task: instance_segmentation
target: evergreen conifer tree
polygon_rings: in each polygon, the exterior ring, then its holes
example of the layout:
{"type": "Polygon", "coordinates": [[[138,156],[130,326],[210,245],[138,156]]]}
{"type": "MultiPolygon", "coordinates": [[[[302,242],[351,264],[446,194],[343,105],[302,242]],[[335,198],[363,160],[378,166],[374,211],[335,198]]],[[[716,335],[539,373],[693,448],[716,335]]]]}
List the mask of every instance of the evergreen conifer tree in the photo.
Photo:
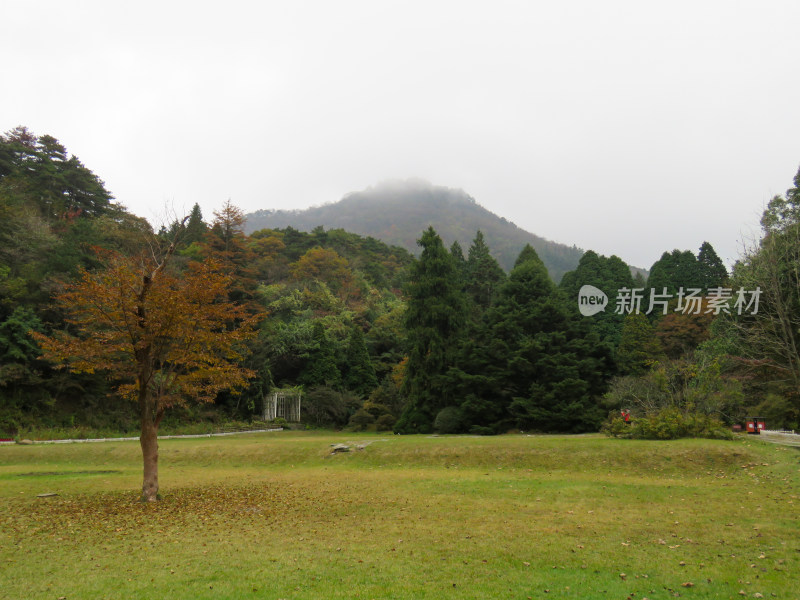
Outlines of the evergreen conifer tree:
{"type": "Polygon", "coordinates": [[[255,260],[255,253],[248,247],[247,237],[244,233],[245,216],[241,209],[228,200],[219,211],[214,211],[214,221],[205,236],[205,243],[201,253],[205,257],[212,257],[221,261],[227,274],[233,278],[233,283],[229,296],[235,302],[248,303],[253,301],[257,284],[253,264],[255,260]]]}
{"type": "Polygon", "coordinates": [[[560,282],[559,286],[566,296],[571,305],[577,308],[578,297],[581,287],[585,285],[591,285],[603,291],[609,299],[609,304],[604,311],[585,319],[601,338],[615,350],[619,343],[624,316],[616,313],[613,308],[615,299],[620,290],[624,288],[630,289],[636,287],[629,266],[616,256],[606,257],[589,250],[582,256],[576,269],[565,274],[560,282]]]}
{"type": "Polygon", "coordinates": [[[566,300],[549,277],[546,268],[531,247],[527,246],[522,252],[501,291],[496,304],[488,315],[494,347],[495,373],[498,399],[506,404],[507,414],[519,428],[549,431],[595,431],[602,416],[595,399],[602,393],[611,362],[607,349],[567,304],[566,300]]]}
{"type": "Polygon", "coordinates": [[[508,419],[503,406],[498,400],[495,393],[496,382],[492,375],[492,359],[495,342],[486,323],[487,311],[494,303],[500,287],[506,278],[505,273],[490,253],[482,232],[478,231],[468,253],[465,282],[466,300],[469,307],[465,335],[462,341],[456,367],[449,370],[449,381],[461,403],[460,422],[464,429],[477,433],[494,433],[502,430],[508,419]]]}
{"type": "Polygon", "coordinates": [[[459,269],[463,268],[463,266],[466,261],[464,255],[463,250],[459,242],[456,239],[453,243],[450,248],[450,253],[459,269]]]}
{"type": "Polygon", "coordinates": [[[482,232],[478,230],[475,238],[468,251],[467,268],[467,291],[473,302],[482,310],[486,310],[492,303],[499,287],[505,280],[506,276],[496,259],[491,255],[482,232]]]}
{"type": "Polygon", "coordinates": [[[194,243],[199,243],[203,241],[206,232],[208,228],[203,219],[202,213],[199,204],[195,203],[190,214],[186,227],[181,240],[184,245],[188,246],[194,243]]]}
{"type": "Polygon", "coordinates": [[[697,257],[701,280],[704,291],[713,288],[723,286],[729,276],[726,268],[710,243],[705,240],[700,248],[697,257]]]}
{"type": "Polygon", "coordinates": [[[651,268],[647,283],[647,287],[660,294],[665,287],[669,295],[676,295],[681,287],[685,290],[692,289],[703,289],[703,282],[700,267],[694,254],[690,251],[681,251],[677,249],[670,253],[665,252],[662,256],[651,268]]]}
{"type": "Polygon", "coordinates": [[[430,432],[438,411],[455,403],[453,389],[448,380],[448,371],[455,366],[459,345],[465,322],[465,301],[454,260],[433,228],[429,227],[418,242],[422,249],[420,257],[412,266],[405,320],[409,350],[403,391],[407,398],[406,408],[395,426],[395,431],[403,433],[430,432]]]}

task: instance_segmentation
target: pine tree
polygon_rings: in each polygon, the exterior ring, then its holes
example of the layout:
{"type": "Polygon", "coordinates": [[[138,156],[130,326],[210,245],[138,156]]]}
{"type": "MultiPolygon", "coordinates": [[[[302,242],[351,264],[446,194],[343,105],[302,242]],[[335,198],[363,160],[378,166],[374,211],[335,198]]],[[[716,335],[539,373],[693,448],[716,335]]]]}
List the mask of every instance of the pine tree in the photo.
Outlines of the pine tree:
{"type": "Polygon", "coordinates": [[[482,231],[478,230],[475,238],[468,251],[467,268],[467,291],[473,302],[482,310],[486,310],[492,303],[499,286],[504,282],[506,277],[504,272],[495,258],[491,256],[489,248],[485,242],[482,231]]]}
{"type": "Polygon", "coordinates": [[[75,156],[70,156],[64,146],[55,138],[49,135],[36,136],[25,127],[16,127],[0,137],[0,187],[9,200],[37,208],[41,217],[48,221],[59,220],[68,222],[80,217],[95,217],[119,211],[119,207],[112,204],[113,197],[105,187],[104,183],[75,156]]]}
{"type": "Polygon", "coordinates": [[[49,135],[37,136],[24,127],[18,127],[0,136],[0,186],[12,201],[24,203],[39,210],[40,216],[46,220],[57,220],[70,221],[79,217],[96,217],[120,210],[110,202],[114,197],[104,188],[104,183],[75,156],[69,156],[65,147],[56,139],[49,135]]]}
{"type": "Polygon", "coordinates": [[[214,211],[214,221],[205,236],[205,243],[201,254],[205,257],[211,257],[222,262],[224,271],[233,278],[230,294],[231,300],[242,303],[248,303],[253,301],[256,285],[254,265],[255,253],[249,248],[244,230],[245,217],[243,211],[227,200],[220,211],[214,211]]]}
{"type": "Polygon", "coordinates": [[[728,279],[728,271],[710,243],[704,241],[699,250],[697,258],[703,290],[706,291],[711,288],[722,287],[728,279]]]}
{"type": "Polygon", "coordinates": [[[202,213],[199,204],[195,203],[192,209],[181,240],[184,245],[188,246],[194,243],[199,243],[203,241],[208,228],[203,219],[202,213]]]}
{"type": "Polygon", "coordinates": [[[411,280],[408,291],[408,302],[405,319],[409,351],[404,384],[404,392],[408,400],[405,410],[395,426],[395,431],[403,433],[430,432],[438,411],[455,403],[454,392],[447,379],[448,370],[456,366],[456,359],[465,321],[465,302],[454,261],[433,228],[429,227],[418,242],[422,249],[421,255],[412,267],[411,280]]]}
{"type": "MultiPolygon", "coordinates": [[[[514,267],[515,268],[525,263],[530,261],[537,262],[541,262],[536,252],[530,244],[526,244],[518,256],[515,262],[514,267]]],[[[546,268],[544,273],[547,273],[546,268]]]]}
{"type": "Polygon", "coordinates": [[[453,242],[450,248],[450,253],[454,261],[457,271],[462,275],[466,273],[466,261],[464,255],[463,250],[459,242],[457,240],[453,242]]]}

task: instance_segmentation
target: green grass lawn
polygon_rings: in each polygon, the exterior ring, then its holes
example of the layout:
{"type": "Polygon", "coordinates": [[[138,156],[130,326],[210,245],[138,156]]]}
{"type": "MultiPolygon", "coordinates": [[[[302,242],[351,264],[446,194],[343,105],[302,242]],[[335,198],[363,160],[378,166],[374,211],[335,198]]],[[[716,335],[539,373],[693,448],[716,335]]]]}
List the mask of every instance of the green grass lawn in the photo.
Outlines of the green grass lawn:
{"type": "Polygon", "coordinates": [[[3,598],[45,599],[282,598],[521,598],[800,598],[800,452],[743,437],[733,442],[698,440],[651,442],[577,436],[438,437],[284,432],[221,438],[161,441],[161,503],[139,504],[140,454],[138,442],[0,447],[0,589],[3,598]],[[330,443],[370,442],[364,450],[330,456],[330,443]]]}

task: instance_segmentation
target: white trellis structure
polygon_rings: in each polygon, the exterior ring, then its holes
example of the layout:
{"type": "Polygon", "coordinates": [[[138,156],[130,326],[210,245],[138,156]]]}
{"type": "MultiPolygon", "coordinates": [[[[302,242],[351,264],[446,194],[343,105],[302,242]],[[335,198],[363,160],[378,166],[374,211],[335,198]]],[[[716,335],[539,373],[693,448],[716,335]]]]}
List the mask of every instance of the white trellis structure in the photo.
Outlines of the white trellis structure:
{"type": "Polygon", "coordinates": [[[300,422],[301,391],[295,389],[289,389],[285,390],[276,390],[266,397],[264,401],[264,420],[269,421],[279,418],[283,418],[288,422],[300,422]]]}

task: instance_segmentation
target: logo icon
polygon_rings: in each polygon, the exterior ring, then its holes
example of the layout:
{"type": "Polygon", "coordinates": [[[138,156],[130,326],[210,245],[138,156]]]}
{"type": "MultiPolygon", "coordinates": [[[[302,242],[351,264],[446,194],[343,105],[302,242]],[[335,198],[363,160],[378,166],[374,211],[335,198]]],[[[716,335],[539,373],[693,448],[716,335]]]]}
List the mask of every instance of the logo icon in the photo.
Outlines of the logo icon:
{"type": "Polygon", "coordinates": [[[584,285],[579,289],[578,299],[579,311],[584,316],[591,316],[603,311],[608,303],[608,297],[603,291],[591,285],[584,285]]]}

